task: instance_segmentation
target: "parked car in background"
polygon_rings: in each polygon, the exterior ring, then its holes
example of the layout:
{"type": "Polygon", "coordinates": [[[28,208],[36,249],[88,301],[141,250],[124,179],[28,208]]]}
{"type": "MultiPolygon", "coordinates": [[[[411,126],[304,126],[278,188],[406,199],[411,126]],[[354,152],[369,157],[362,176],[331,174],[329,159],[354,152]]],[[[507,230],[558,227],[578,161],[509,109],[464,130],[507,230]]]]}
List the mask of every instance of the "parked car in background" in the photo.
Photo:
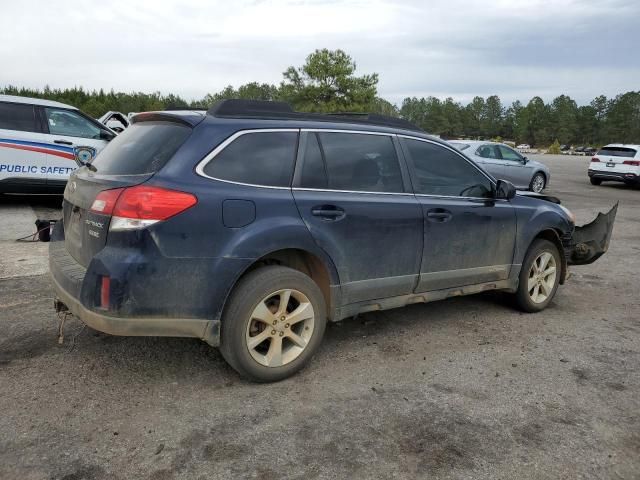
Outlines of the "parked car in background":
{"type": "Polygon", "coordinates": [[[561,145],[560,146],[560,151],[564,153],[565,152],[569,151],[571,147],[569,146],[571,145],[563,144],[561,145]]]}
{"type": "Polygon", "coordinates": [[[58,311],[70,311],[91,327],[111,334],[197,337],[219,348],[231,367],[254,381],[276,381],[291,375],[307,364],[321,343],[327,321],[336,321],[362,313],[497,289],[510,292],[521,309],[534,313],[547,307],[567,275],[567,264],[590,264],[607,250],[616,209],[586,227],[575,227],[573,215],[554,198],[516,190],[508,181],[494,179],[461,152],[401,119],[370,115],[320,115],[295,112],[282,102],[224,101],[215,105],[207,112],[158,112],[135,115],[132,125],[119,135],[92,164],[75,171],[64,193],[63,218],[53,230],[49,261],[58,311]]]}
{"type": "Polygon", "coordinates": [[[604,181],[612,181],[623,182],[629,184],[640,184],[640,145],[634,144],[610,144],[601,148],[591,160],[589,165],[588,174],[591,184],[595,185],[599,185],[604,181]]]}
{"type": "Polygon", "coordinates": [[[101,123],[109,128],[116,133],[120,133],[126,129],[130,125],[130,121],[129,117],[120,112],[108,111],[104,115],[97,119],[101,123]]]}
{"type": "Polygon", "coordinates": [[[32,98],[4,95],[0,95],[0,193],[62,193],[71,172],[76,168],[75,154],[80,153],[84,161],[90,161],[116,134],[112,130],[72,106],[57,102],[32,98]]]}
{"type": "Polygon", "coordinates": [[[597,149],[592,147],[585,147],[583,150],[583,154],[586,156],[590,156],[595,154],[597,151],[597,149]]]}
{"type": "Polygon", "coordinates": [[[547,166],[539,162],[530,160],[509,146],[499,143],[484,141],[451,141],[450,143],[469,157],[496,178],[506,179],[515,185],[518,190],[530,190],[538,193],[543,191],[550,181],[550,171],[547,166]]]}

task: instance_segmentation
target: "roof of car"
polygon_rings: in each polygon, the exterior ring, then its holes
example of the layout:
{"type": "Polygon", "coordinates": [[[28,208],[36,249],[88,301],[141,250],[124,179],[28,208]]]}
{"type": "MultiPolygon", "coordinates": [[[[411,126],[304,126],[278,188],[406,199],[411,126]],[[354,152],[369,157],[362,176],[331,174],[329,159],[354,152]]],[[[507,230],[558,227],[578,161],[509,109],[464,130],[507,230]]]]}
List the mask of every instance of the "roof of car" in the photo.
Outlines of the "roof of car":
{"type": "Polygon", "coordinates": [[[56,107],[68,109],[78,110],[76,107],[59,102],[48,100],[36,98],[19,96],[9,95],[0,94],[0,101],[4,102],[19,103],[34,105],[47,106],[52,107],[56,107]]]}
{"type": "Polygon", "coordinates": [[[620,147],[631,148],[640,149],[640,145],[638,144],[630,144],[616,143],[612,143],[604,146],[601,148],[614,147],[620,147]]]}
{"type": "Polygon", "coordinates": [[[450,140],[449,143],[458,144],[474,145],[499,144],[501,143],[489,141],[474,140],[450,140]]]}

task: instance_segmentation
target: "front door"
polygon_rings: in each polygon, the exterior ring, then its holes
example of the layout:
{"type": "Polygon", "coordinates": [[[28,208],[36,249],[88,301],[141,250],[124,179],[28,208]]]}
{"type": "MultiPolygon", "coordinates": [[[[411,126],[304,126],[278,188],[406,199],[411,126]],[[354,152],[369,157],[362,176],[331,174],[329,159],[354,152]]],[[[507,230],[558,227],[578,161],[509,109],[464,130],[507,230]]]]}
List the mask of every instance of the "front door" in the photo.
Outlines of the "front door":
{"type": "Polygon", "coordinates": [[[403,149],[409,158],[413,186],[424,213],[424,245],[419,282],[416,292],[432,291],[461,286],[504,280],[509,277],[514,253],[516,229],[515,210],[507,200],[493,200],[493,186],[489,178],[471,162],[452,149],[431,141],[419,139],[402,138],[403,149]]]}
{"type": "Polygon", "coordinates": [[[503,162],[505,171],[505,175],[503,178],[511,182],[516,186],[520,188],[528,188],[533,173],[533,169],[526,161],[522,155],[508,147],[503,145],[497,145],[503,162]]]}
{"type": "Polygon", "coordinates": [[[408,187],[405,167],[400,163],[397,153],[397,141],[392,135],[319,131],[307,131],[302,133],[293,192],[300,213],[315,241],[332,259],[338,271],[341,285],[342,305],[411,293],[417,284],[422,247],[423,220],[421,207],[408,187]]]}
{"type": "Polygon", "coordinates": [[[47,138],[52,150],[47,157],[47,182],[49,186],[54,187],[64,186],[70,174],[77,166],[73,157],[74,147],[84,146],[93,148],[97,153],[106,146],[107,142],[104,138],[106,129],[100,127],[98,123],[94,123],[77,111],[73,110],[54,107],[43,107],[43,112],[48,130],[47,138]]]}

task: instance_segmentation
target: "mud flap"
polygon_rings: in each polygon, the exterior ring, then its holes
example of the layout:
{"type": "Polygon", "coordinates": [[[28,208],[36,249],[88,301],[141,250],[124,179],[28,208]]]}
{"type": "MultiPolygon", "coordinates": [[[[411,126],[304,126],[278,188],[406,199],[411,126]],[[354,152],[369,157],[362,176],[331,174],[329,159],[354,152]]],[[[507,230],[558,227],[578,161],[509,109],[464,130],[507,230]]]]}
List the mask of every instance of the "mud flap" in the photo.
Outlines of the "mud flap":
{"type": "Polygon", "coordinates": [[[567,247],[568,252],[568,265],[581,265],[593,263],[607,251],[609,244],[618,207],[618,203],[606,214],[598,213],[597,217],[590,223],[580,227],[575,227],[570,243],[567,247]]]}

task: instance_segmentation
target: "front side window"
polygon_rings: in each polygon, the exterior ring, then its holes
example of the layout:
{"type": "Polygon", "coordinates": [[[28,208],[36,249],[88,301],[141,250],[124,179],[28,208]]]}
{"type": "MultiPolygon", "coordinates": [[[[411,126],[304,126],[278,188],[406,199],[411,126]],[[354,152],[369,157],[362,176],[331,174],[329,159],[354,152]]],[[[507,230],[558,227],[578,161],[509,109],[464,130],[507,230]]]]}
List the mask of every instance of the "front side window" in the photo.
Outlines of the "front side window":
{"type": "Polygon", "coordinates": [[[289,131],[281,132],[254,132],[243,134],[233,141],[204,166],[203,172],[207,175],[218,179],[255,185],[266,186],[289,187],[294,165],[298,133],[289,131]]]}
{"type": "Polygon", "coordinates": [[[86,118],[74,111],[70,110],[46,107],[45,112],[50,134],[57,135],[95,139],[101,139],[101,129],[86,118]]]}
{"type": "Polygon", "coordinates": [[[488,178],[472,165],[458,154],[442,146],[433,143],[416,140],[406,139],[404,142],[414,166],[415,174],[414,182],[415,193],[442,196],[479,197],[487,198],[492,196],[492,185],[488,178]]]}
{"type": "Polygon", "coordinates": [[[387,135],[376,135],[353,133],[321,133],[309,134],[300,186],[308,188],[327,188],[333,190],[400,193],[404,191],[401,172],[392,138],[387,135]],[[316,143],[319,139],[320,150],[316,148],[316,143]]]}
{"type": "Polygon", "coordinates": [[[17,131],[34,132],[38,132],[36,120],[35,110],[32,105],[15,103],[0,102],[0,129],[4,129],[17,131]]]}
{"type": "Polygon", "coordinates": [[[502,159],[512,161],[522,162],[523,157],[521,156],[516,152],[508,147],[501,145],[496,146],[499,148],[502,159]]]}

